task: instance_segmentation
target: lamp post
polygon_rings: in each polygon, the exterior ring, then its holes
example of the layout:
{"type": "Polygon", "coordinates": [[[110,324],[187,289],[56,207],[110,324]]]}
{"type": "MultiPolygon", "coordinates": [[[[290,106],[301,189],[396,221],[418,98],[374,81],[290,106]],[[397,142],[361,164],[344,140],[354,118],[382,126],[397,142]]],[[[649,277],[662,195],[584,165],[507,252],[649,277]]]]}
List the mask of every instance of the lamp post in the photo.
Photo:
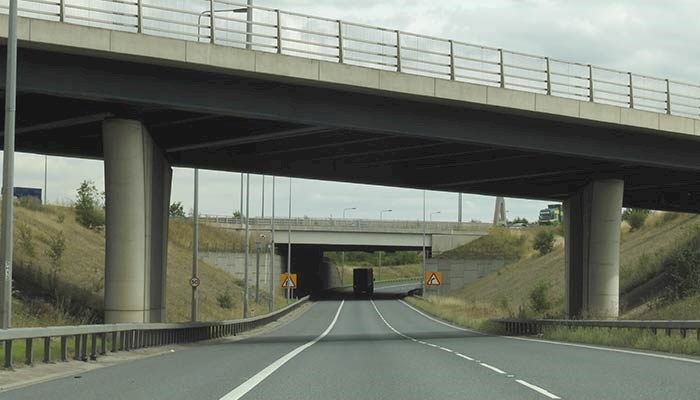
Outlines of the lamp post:
{"type": "MultiPolygon", "coordinates": [[[[289,190],[288,213],[288,230],[287,263],[287,276],[289,277],[291,273],[291,246],[292,238],[291,240],[292,216],[292,179],[290,176],[289,181],[289,190]]],[[[291,288],[287,287],[286,295],[288,302],[291,298],[291,288]]]]}
{"type": "Polygon", "coordinates": [[[270,262],[269,287],[269,292],[270,296],[268,306],[270,314],[273,310],[274,306],[274,295],[275,291],[274,278],[275,274],[274,271],[275,261],[274,263],[275,249],[275,175],[272,178],[272,190],[271,231],[270,256],[271,261],[270,262]]]}
{"type": "Polygon", "coordinates": [[[438,214],[442,213],[440,212],[442,211],[438,211],[434,212],[431,212],[430,215],[429,220],[430,218],[430,222],[432,222],[432,216],[438,214]]]}
{"type": "Polygon", "coordinates": [[[244,292],[243,313],[243,317],[247,319],[249,312],[249,285],[248,281],[249,263],[249,243],[250,239],[249,224],[249,210],[250,202],[249,204],[250,196],[250,177],[248,173],[246,175],[246,199],[245,222],[245,241],[244,270],[244,292]]]}
{"type": "MultiPolygon", "coordinates": [[[[344,251],[342,251],[341,254],[341,269],[340,280],[341,286],[343,286],[345,266],[345,260],[344,251]]],[[[342,215],[343,221],[346,217],[346,211],[354,210],[358,209],[355,207],[349,207],[351,208],[347,208],[343,209],[342,215]]]]}
{"type": "MultiPolygon", "coordinates": [[[[193,224],[193,237],[192,244],[193,248],[192,263],[192,282],[195,282],[198,278],[198,240],[199,236],[198,213],[198,202],[199,170],[195,168],[194,175],[193,224]]],[[[198,285],[193,284],[192,287],[191,310],[191,321],[195,323],[198,319],[198,285]]]]}
{"type": "MultiPolygon", "coordinates": [[[[382,253],[381,249],[378,253],[378,280],[381,280],[381,276],[382,258],[382,253]]],[[[388,209],[384,210],[381,210],[379,216],[380,214],[380,221],[382,221],[383,217],[383,213],[387,212],[391,212],[394,210],[388,209]]]]}
{"type": "Polygon", "coordinates": [[[13,247],[13,202],[15,131],[16,97],[17,34],[17,22],[18,0],[9,0],[6,79],[5,98],[4,154],[3,165],[2,200],[2,228],[0,244],[3,270],[0,274],[2,295],[0,296],[1,308],[0,328],[6,329],[11,327],[12,279],[13,247]]]}
{"type": "MultiPolygon", "coordinates": [[[[426,266],[426,192],[427,191],[423,190],[423,240],[422,249],[423,261],[422,266],[423,272],[423,276],[425,276],[426,266]]],[[[425,293],[425,282],[423,278],[422,287],[422,292],[425,293]]]]}
{"type": "Polygon", "coordinates": [[[213,9],[213,7],[209,10],[202,11],[198,16],[197,31],[197,41],[200,42],[201,30],[201,20],[203,16],[209,16],[212,21],[210,24],[210,34],[211,42],[214,43],[214,33],[215,27],[213,21],[214,17],[213,14],[219,12],[223,12],[246,13],[246,49],[251,49],[252,47],[251,40],[252,42],[252,17],[253,19],[252,8],[253,4],[252,0],[248,0],[246,7],[231,9],[213,9]]]}

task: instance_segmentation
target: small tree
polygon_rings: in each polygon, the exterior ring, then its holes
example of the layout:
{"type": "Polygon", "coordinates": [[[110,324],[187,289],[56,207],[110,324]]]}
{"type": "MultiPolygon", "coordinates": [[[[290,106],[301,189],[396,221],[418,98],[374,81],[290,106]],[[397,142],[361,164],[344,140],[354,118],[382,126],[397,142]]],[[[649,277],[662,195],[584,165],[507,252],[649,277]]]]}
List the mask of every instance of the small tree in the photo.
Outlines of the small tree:
{"type": "Polygon", "coordinates": [[[236,218],[241,218],[241,212],[237,210],[233,213],[233,217],[236,218]]]}
{"type": "Polygon", "coordinates": [[[105,222],[103,207],[103,201],[102,201],[104,194],[99,192],[92,181],[83,181],[77,191],[77,195],[75,204],[76,218],[77,222],[90,229],[103,226],[105,222]]]}
{"type": "Polygon", "coordinates": [[[61,268],[62,257],[66,247],[64,236],[62,231],[59,231],[56,235],[50,236],[48,242],[48,248],[45,253],[49,257],[51,269],[50,274],[50,290],[56,298],[57,283],[58,281],[58,274],[61,268]]]}
{"type": "Polygon", "coordinates": [[[185,217],[185,214],[183,206],[181,202],[175,202],[169,205],[169,216],[172,217],[185,217]]]}
{"type": "Polygon", "coordinates": [[[644,226],[644,224],[651,211],[646,209],[636,208],[626,208],[622,215],[622,220],[628,223],[631,231],[637,230],[644,226]]]}
{"type": "Polygon", "coordinates": [[[544,229],[539,231],[536,235],[534,239],[533,248],[538,251],[540,255],[544,255],[549,253],[553,250],[554,246],[555,239],[554,234],[551,230],[544,229]]]}

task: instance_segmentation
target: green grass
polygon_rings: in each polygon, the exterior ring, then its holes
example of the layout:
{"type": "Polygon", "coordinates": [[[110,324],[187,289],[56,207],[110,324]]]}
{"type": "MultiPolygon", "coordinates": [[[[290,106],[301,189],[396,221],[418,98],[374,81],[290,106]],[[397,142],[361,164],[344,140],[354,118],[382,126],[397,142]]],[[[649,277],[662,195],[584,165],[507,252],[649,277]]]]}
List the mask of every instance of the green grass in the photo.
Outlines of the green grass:
{"type": "MultiPolygon", "coordinates": [[[[552,252],[543,256],[531,254],[509,265],[497,272],[479,279],[450,294],[470,302],[479,302],[497,305],[506,301],[515,312],[521,309],[527,310],[529,303],[529,293],[541,280],[550,285],[548,295],[553,307],[546,313],[551,316],[561,316],[563,312],[564,278],[564,246],[556,246],[552,252]]],[[[690,227],[700,222],[697,216],[688,214],[655,213],[647,220],[647,224],[640,230],[632,232],[623,232],[621,244],[621,293],[654,277],[662,268],[661,261],[666,253],[680,242],[690,227]]],[[[699,310],[695,317],[700,317],[699,310]]]]}
{"type": "MultiPolygon", "coordinates": [[[[687,337],[683,338],[677,331],[668,337],[661,329],[656,335],[647,330],[633,329],[617,329],[578,327],[579,328],[551,327],[544,330],[542,337],[551,340],[581,343],[682,354],[695,355],[700,355],[700,342],[693,331],[689,331],[687,337]]],[[[428,297],[424,298],[408,297],[407,302],[438,318],[463,327],[486,333],[497,334],[503,334],[503,328],[500,324],[494,323],[489,319],[499,317],[504,310],[494,308],[491,304],[468,302],[460,298],[448,297],[428,297]]]]}
{"type": "Polygon", "coordinates": [[[498,259],[517,260],[532,252],[530,235],[529,230],[517,231],[513,231],[503,228],[494,228],[486,235],[457,248],[442,253],[436,258],[453,259],[498,259]]]}

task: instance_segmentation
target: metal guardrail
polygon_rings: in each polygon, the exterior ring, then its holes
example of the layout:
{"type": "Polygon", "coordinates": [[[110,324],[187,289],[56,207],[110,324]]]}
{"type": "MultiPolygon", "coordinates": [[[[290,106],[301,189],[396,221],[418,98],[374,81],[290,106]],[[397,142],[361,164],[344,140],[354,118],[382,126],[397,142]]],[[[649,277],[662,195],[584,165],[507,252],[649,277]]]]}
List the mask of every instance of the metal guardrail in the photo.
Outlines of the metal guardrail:
{"type": "Polygon", "coordinates": [[[72,339],[74,347],[73,359],[85,361],[96,360],[98,356],[107,354],[107,343],[111,341],[110,352],[125,351],[135,349],[193,342],[230,336],[251,330],[280,318],[308,300],[307,296],[298,301],[272,313],[244,319],[195,323],[135,323],[25,328],[16,328],[0,330],[0,339],[4,344],[4,368],[12,369],[12,345],[15,340],[25,340],[25,365],[33,365],[33,345],[35,340],[40,340],[43,344],[43,363],[52,362],[51,347],[52,341],[57,338],[60,342],[58,361],[68,361],[68,341],[72,339]],[[88,351],[88,339],[91,343],[88,351]]]}
{"type": "MultiPolygon", "coordinates": [[[[413,33],[257,6],[226,0],[191,0],[174,7],[171,0],[21,0],[19,12],[22,16],[195,41],[204,41],[232,47],[246,47],[256,50],[362,66],[551,95],[662,113],[698,118],[700,114],[700,85],[644,75],[602,67],[413,33]],[[245,14],[248,8],[254,10],[252,21],[246,21],[245,14]]],[[[0,1],[2,12],[7,12],[7,0],[0,1]]]]}
{"type": "Polygon", "coordinates": [[[507,334],[513,335],[532,334],[537,334],[542,333],[544,329],[552,327],[566,327],[570,328],[579,327],[588,327],[618,329],[638,329],[647,330],[655,334],[660,330],[664,330],[667,336],[671,336],[673,330],[677,330],[683,338],[687,337],[688,331],[695,330],[699,341],[700,339],[700,320],[569,320],[547,319],[526,320],[516,319],[498,319],[493,321],[503,325],[507,334]]]}

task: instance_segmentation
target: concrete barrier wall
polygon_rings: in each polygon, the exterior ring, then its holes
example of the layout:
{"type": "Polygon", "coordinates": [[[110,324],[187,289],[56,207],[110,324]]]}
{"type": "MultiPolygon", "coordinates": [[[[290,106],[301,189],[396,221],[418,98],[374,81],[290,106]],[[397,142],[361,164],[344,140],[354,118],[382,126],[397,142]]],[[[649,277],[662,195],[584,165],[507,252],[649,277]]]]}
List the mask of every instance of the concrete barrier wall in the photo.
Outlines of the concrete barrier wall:
{"type": "Polygon", "coordinates": [[[433,259],[428,260],[426,264],[426,271],[434,271],[441,272],[443,277],[443,281],[439,291],[435,290],[428,290],[428,293],[437,293],[442,294],[451,291],[460,289],[466,284],[487,275],[497,271],[511,262],[509,260],[495,259],[457,260],[445,259],[433,259]]]}
{"type": "MultiPolygon", "coordinates": [[[[206,252],[200,251],[199,256],[201,260],[228,273],[238,279],[243,280],[244,278],[245,254],[241,253],[221,252],[206,252]]],[[[266,289],[268,284],[270,261],[270,253],[260,254],[260,277],[261,289],[266,289]]],[[[249,255],[249,284],[254,284],[256,280],[255,274],[256,270],[256,254],[252,251],[249,255]]],[[[277,271],[274,275],[274,280],[278,279],[278,275],[287,264],[281,256],[275,254],[274,264],[277,271]]]]}

